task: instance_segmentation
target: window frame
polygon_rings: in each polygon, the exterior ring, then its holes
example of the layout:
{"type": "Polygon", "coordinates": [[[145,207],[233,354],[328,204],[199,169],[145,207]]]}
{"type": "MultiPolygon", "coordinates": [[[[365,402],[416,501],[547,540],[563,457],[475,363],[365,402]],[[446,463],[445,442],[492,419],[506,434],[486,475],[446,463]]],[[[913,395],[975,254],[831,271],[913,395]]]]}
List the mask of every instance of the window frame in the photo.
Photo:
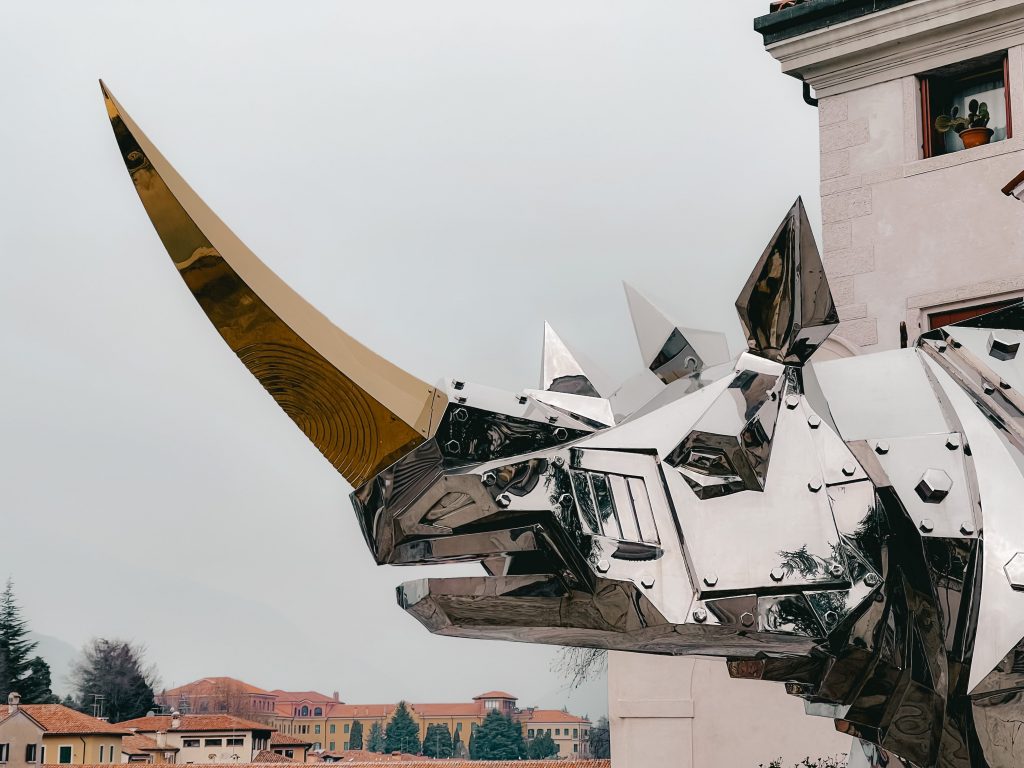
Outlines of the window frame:
{"type": "Polygon", "coordinates": [[[25,744],[25,763],[36,763],[38,755],[38,745],[34,743],[25,744]]]}
{"type": "Polygon", "coordinates": [[[72,764],[74,758],[73,745],[63,744],[58,746],[58,764],[72,764]],[[64,759],[65,750],[67,750],[67,760],[64,759]]]}
{"type": "Polygon", "coordinates": [[[182,738],[182,748],[201,748],[201,738],[182,738]]]}
{"type": "MultiPolygon", "coordinates": [[[[932,90],[932,81],[940,76],[933,74],[921,74],[917,76],[919,87],[919,107],[921,122],[921,140],[922,158],[926,159],[938,156],[935,152],[935,145],[941,136],[934,128],[931,102],[932,90]]],[[[1005,49],[1002,53],[1002,62],[1003,84],[1006,120],[1006,136],[1003,141],[1011,139],[1013,135],[1013,120],[1011,106],[1011,90],[1009,60],[1009,51],[1005,49]]],[[[973,60],[967,59],[959,63],[967,64],[973,60]]],[[[956,154],[956,152],[950,153],[942,152],[941,154],[956,154]]],[[[1000,52],[995,50],[992,54],[1000,52]]],[[[967,150],[962,149],[957,152],[967,150]]]]}
{"type": "Polygon", "coordinates": [[[5,763],[9,762],[10,742],[5,742],[0,744],[0,763],[5,763]]]}
{"type": "Polygon", "coordinates": [[[242,737],[236,736],[225,737],[225,746],[236,746],[241,747],[245,745],[245,739],[243,735],[242,737]]]}
{"type": "Polygon", "coordinates": [[[205,737],[203,740],[203,748],[216,747],[224,747],[223,741],[224,741],[223,737],[205,737]]]}

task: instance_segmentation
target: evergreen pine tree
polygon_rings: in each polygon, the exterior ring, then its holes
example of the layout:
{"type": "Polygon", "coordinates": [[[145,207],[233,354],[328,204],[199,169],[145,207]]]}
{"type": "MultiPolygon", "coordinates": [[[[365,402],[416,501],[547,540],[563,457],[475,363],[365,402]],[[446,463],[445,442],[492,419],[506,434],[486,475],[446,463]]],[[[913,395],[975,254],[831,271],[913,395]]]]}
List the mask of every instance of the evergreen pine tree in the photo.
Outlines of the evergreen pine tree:
{"type": "Polygon", "coordinates": [[[423,743],[423,755],[434,758],[449,758],[453,756],[453,741],[448,725],[444,723],[434,723],[427,727],[423,743]]]}
{"type": "Polygon", "coordinates": [[[453,757],[463,759],[468,756],[468,751],[461,738],[461,729],[457,727],[452,740],[453,747],[452,751],[453,757]]]}
{"type": "Polygon", "coordinates": [[[418,754],[420,750],[419,729],[410,714],[406,702],[400,701],[394,715],[385,730],[384,747],[384,752],[401,752],[409,754],[418,754]]]}
{"type": "Polygon", "coordinates": [[[363,726],[361,721],[357,720],[352,723],[349,736],[349,748],[354,750],[363,748],[363,726]]]}
{"type": "Polygon", "coordinates": [[[590,757],[594,759],[606,759],[610,758],[610,731],[608,719],[602,716],[591,728],[589,734],[589,739],[590,757]]]}
{"type": "Polygon", "coordinates": [[[369,734],[368,744],[368,748],[370,752],[380,753],[384,751],[384,735],[383,730],[379,721],[374,721],[371,726],[369,734]]]}
{"type": "Polygon", "coordinates": [[[470,746],[470,758],[477,760],[515,760],[525,757],[526,750],[522,734],[521,724],[513,721],[496,710],[491,710],[483,722],[472,735],[470,746]]]}
{"type": "Polygon", "coordinates": [[[12,580],[8,579],[0,598],[0,701],[5,701],[11,692],[20,693],[23,703],[50,703],[54,700],[50,687],[50,670],[48,665],[41,657],[31,655],[38,644],[29,639],[27,623],[22,617],[21,610],[14,597],[12,580]]]}
{"type": "Polygon", "coordinates": [[[154,695],[156,677],[153,669],[144,665],[143,650],[129,642],[104,639],[95,639],[83,649],[82,656],[76,663],[72,675],[76,696],[80,704],[89,709],[94,701],[102,701],[102,713],[113,723],[143,716],[150,710],[157,710],[154,695]]]}
{"type": "Polygon", "coordinates": [[[543,759],[556,756],[558,753],[558,747],[550,735],[545,730],[528,742],[528,757],[531,759],[543,759]]]}

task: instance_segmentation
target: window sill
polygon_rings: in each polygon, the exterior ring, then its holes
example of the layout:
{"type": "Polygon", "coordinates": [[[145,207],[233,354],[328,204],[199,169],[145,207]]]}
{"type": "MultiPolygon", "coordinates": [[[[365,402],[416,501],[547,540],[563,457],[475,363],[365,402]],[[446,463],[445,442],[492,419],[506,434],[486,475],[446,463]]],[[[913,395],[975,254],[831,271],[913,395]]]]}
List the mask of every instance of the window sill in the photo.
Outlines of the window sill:
{"type": "Polygon", "coordinates": [[[908,177],[961,165],[963,164],[1024,150],[1024,140],[1019,137],[1015,137],[973,148],[907,163],[904,167],[904,177],[908,177]]]}

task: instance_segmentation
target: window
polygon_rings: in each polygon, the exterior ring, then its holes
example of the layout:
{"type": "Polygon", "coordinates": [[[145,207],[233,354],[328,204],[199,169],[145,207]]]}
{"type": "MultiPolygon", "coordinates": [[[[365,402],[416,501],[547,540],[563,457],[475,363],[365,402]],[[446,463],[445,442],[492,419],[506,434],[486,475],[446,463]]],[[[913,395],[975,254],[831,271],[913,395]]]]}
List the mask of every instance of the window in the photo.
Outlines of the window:
{"type": "Polygon", "coordinates": [[[334,751],[336,747],[336,742],[332,741],[330,742],[329,743],[329,749],[330,751],[334,751]]]}
{"type": "Polygon", "coordinates": [[[309,708],[306,706],[302,706],[299,712],[299,716],[304,717],[308,717],[309,715],[309,708]]]}
{"type": "Polygon", "coordinates": [[[343,732],[346,734],[350,733],[350,724],[345,724],[343,727],[343,732]]]}
{"type": "Polygon", "coordinates": [[[928,317],[929,329],[934,329],[982,315],[1019,302],[1019,298],[1008,300],[930,313],[928,317]]]}
{"type": "Polygon", "coordinates": [[[573,738],[578,738],[578,729],[576,728],[574,728],[572,732],[573,738]]]}
{"type": "MultiPolygon", "coordinates": [[[[27,744],[25,751],[25,761],[28,763],[32,763],[36,762],[37,752],[37,744],[27,744]]],[[[100,760],[102,763],[102,750],[100,760]]]]}
{"type": "Polygon", "coordinates": [[[72,761],[72,746],[68,745],[61,745],[59,748],[59,755],[58,762],[61,764],[70,764],[72,761]]]}
{"type": "Polygon", "coordinates": [[[462,722],[460,721],[456,723],[456,732],[460,732],[462,729],[462,722]]]}
{"type": "Polygon", "coordinates": [[[579,745],[577,744],[573,744],[573,751],[574,753],[578,753],[579,749],[578,748],[579,745]]]}
{"type": "Polygon", "coordinates": [[[187,738],[182,740],[182,746],[185,748],[196,748],[200,747],[200,739],[196,738],[187,738]]]}
{"type": "Polygon", "coordinates": [[[228,737],[225,741],[226,746],[244,746],[244,737],[228,737]]]}
{"type": "Polygon", "coordinates": [[[528,729],[528,738],[534,738],[534,729],[530,728],[532,729],[528,729]]]}
{"type": "Polygon", "coordinates": [[[290,749],[286,749],[288,750],[284,750],[284,756],[288,758],[293,758],[294,756],[294,751],[290,749]]]}
{"type": "Polygon", "coordinates": [[[39,751],[39,764],[45,764],[46,760],[45,759],[45,745],[41,745],[39,751]]]}
{"type": "Polygon", "coordinates": [[[223,742],[222,738],[206,738],[204,742],[204,747],[211,747],[215,746],[218,747],[222,746],[223,742]]]}
{"type": "Polygon", "coordinates": [[[104,745],[100,745],[99,750],[99,758],[98,762],[103,764],[104,760],[104,752],[105,748],[104,745]]]}
{"type": "Polygon", "coordinates": [[[9,743],[0,743],[0,763],[5,763],[9,761],[9,743]]]}
{"type": "Polygon", "coordinates": [[[323,711],[321,707],[316,707],[313,712],[314,716],[316,717],[320,717],[323,715],[323,711]]]}
{"type": "Polygon", "coordinates": [[[921,90],[922,138],[923,156],[927,158],[958,151],[973,146],[953,129],[941,133],[936,127],[936,119],[944,115],[951,116],[953,108],[957,109],[957,117],[968,117],[972,101],[986,104],[990,119],[985,127],[991,130],[990,138],[980,143],[999,142],[1012,136],[1012,124],[1008,83],[1008,61],[1006,52],[1002,51],[919,74],[921,90]]]}
{"type": "MultiPolygon", "coordinates": [[[[343,743],[343,748],[344,750],[348,750],[350,745],[350,742],[346,741],[344,742],[343,743]]],[[[331,749],[333,750],[334,748],[332,745],[331,749]]],[[[332,742],[333,746],[334,742],[332,742]]]]}
{"type": "Polygon", "coordinates": [[[317,723],[314,727],[314,733],[316,734],[320,734],[321,730],[321,725],[317,723]]]}
{"type": "Polygon", "coordinates": [[[331,734],[335,734],[336,732],[336,725],[332,723],[329,727],[329,733],[331,734]]]}

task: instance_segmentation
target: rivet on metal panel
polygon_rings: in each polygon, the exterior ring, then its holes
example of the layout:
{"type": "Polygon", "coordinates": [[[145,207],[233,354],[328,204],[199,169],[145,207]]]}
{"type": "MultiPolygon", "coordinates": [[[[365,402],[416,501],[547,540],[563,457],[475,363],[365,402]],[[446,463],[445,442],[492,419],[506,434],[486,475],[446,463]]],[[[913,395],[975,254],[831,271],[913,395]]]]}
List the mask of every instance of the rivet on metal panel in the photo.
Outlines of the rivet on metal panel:
{"type": "Polygon", "coordinates": [[[743,626],[748,627],[752,626],[754,622],[754,617],[752,613],[748,612],[744,612],[740,617],[740,621],[743,626]]]}
{"type": "Polygon", "coordinates": [[[597,570],[601,573],[606,573],[609,571],[610,567],[609,561],[605,559],[601,559],[596,563],[597,570]]]}
{"type": "Polygon", "coordinates": [[[496,481],[496,474],[492,471],[487,471],[480,477],[484,485],[489,486],[493,485],[496,481]]]}
{"type": "Polygon", "coordinates": [[[825,624],[828,626],[832,626],[838,622],[838,614],[834,611],[829,610],[825,612],[824,617],[825,624]]]}
{"type": "Polygon", "coordinates": [[[461,421],[466,421],[468,418],[468,412],[463,408],[458,408],[453,412],[453,416],[456,420],[461,421]]]}
{"type": "Polygon", "coordinates": [[[455,390],[462,390],[465,386],[465,382],[457,380],[454,380],[452,385],[455,390]]]}
{"type": "Polygon", "coordinates": [[[995,387],[991,383],[987,381],[982,381],[982,387],[984,394],[991,394],[995,391],[995,387]]]}
{"type": "Polygon", "coordinates": [[[815,493],[821,490],[822,482],[820,478],[815,477],[811,479],[808,483],[808,488],[810,491],[815,493]]]}
{"type": "Polygon", "coordinates": [[[547,420],[548,420],[549,423],[557,423],[558,421],[558,416],[549,416],[547,420]]]}
{"type": "Polygon", "coordinates": [[[698,608],[693,611],[692,615],[695,622],[701,623],[705,622],[707,618],[707,613],[705,609],[701,608],[698,608]]]}
{"type": "Polygon", "coordinates": [[[800,400],[799,395],[791,394],[787,396],[785,402],[787,409],[795,409],[799,404],[800,400]]]}
{"type": "Polygon", "coordinates": [[[972,522],[966,521],[961,524],[960,529],[961,533],[966,536],[972,536],[975,532],[975,528],[972,522]]]}
{"type": "Polygon", "coordinates": [[[1008,390],[1012,388],[1010,384],[1004,380],[1000,378],[999,384],[1000,388],[1005,389],[1003,390],[1008,390]]]}
{"type": "Polygon", "coordinates": [[[820,417],[816,414],[813,413],[808,416],[807,422],[811,429],[816,429],[820,426],[821,422],[820,417]]]}
{"type": "Polygon", "coordinates": [[[498,506],[503,508],[507,508],[511,503],[511,497],[508,493],[499,494],[495,500],[498,506]]]}
{"type": "Polygon", "coordinates": [[[651,576],[648,575],[641,578],[641,585],[646,589],[652,589],[655,583],[655,579],[651,576]]]}
{"type": "Polygon", "coordinates": [[[864,578],[864,583],[869,587],[873,587],[877,586],[880,582],[880,578],[877,574],[873,573],[867,573],[864,578]]]}
{"type": "Polygon", "coordinates": [[[848,477],[854,475],[856,471],[856,464],[851,461],[849,461],[843,464],[842,471],[843,475],[848,477]]]}
{"type": "Polygon", "coordinates": [[[703,580],[704,584],[709,587],[713,587],[717,585],[718,579],[717,574],[713,572],[710,572],[704,575],[703,580]]]}
{"type": "Polygon", "coordinates": [[[785,572],[783,568],[778,567],[773,569],[770,573],[770,577],[773,581],[777,582],[781,582],[785,576],[785,572]]]}
{"type": "Polygon", "coordinates": [[[932,520],[927,518],[923,518],[919,524],[919,528],[922,532],[929,533],[934,530],[934,524],[932,520]]]}
{"type": "Polygon", "coordinates": [[[951,433],[947,438],[945,445],[949,450],[956,450],[961,446],[960,436],[956,433],[951,433]]]}
{"type": "Polygon", "coordinates": [[[559,499],[559,503],[563,508],[568,509],[572,506],[573,498],[571,494],[567,493],[563,493],[559,499]]]}
{"type": "Polygon", "coordinates": [[[554,432],[554,437],[558,440],[564,440],[567,438],[568,434],[566,429],[562,427],[557,427],[554,432]]]}
{"type": "Polygon", "coordinates": [[[1020,341],[1016,340],[1006,331],[994,331],[989,334],[987,342],[988,351],[990,356],[1000,360],[1007,360],[1012,359],[1016,356],[1019,349],[1020,341]]]}
{"type": "Polygon", "coordinates": [[[461,404],[465,404],[467,402],[467,398],[464,396],[460,396],[456,398],[456,402],[461,405],[461,404]]]}
{"type": "Polygon", "coordinates": [[[460,443],[456,440],[451,440],[445,443],[446,450],[450,453],[458,453],[460,450],[460,443]]]}
{"type": "Polygon", "coordinates": [[[924,472],[915,488],[918,495],[925,503],[940,503],[949,493],[952,488],[952,480],[944,470],[933,468],[929,468],[924,472]]]}
{"type": "Polygon", "coordinates": [[[564,461],[563,457],[559,456],[556,456],[553,460],[553,464],[558,467],[562,467],[564,465],[564,461]]]}
{"type": "Polygon", "coordinates": [[[881,440],[876,442],[875,447],[875,452],[880,455],[884,455],[888,453],[890,448],[888,442],[883,440],[881,440]]]}
{"type": "Polygon", "coordinates": [[[947,350],[947,345],[945,341],[938,341],[935,345],[938,352],[943,353],[947,350]]]}

